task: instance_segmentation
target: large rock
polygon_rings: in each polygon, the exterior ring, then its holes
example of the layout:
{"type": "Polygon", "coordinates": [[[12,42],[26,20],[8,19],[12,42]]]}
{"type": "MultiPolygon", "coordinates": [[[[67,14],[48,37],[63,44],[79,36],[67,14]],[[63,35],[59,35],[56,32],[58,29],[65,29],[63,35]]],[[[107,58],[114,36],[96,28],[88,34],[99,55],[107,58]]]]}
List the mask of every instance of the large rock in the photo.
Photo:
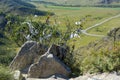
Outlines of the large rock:
{"type": "Polygon", "coordinates": [[[63,63],[54,55],[50,53],[46,52],[48,53],[46,53],[43,55],[41,57],[39,61],[39,62],[36,63],[31,65],[29,69],[28,76],[30,78],[43,78],[50,77],[52,75],[56,74],[60,74],[64,76],[67,76],[68,77],[71,72],[69,68],[63,63]]]}
{"type": "Polygon", "coordinates": [[[46,48],[42,45],[37,43],[38,42],[33,41],[29,41],[27,42],[23,45],[18,53],[10,65],[10,68],[13,70],[21,70],[26,72],[29,68],[29,66],[35,62],[38,62],[39,58],[40,58],[40,56],[46,52],[46,48]]]}

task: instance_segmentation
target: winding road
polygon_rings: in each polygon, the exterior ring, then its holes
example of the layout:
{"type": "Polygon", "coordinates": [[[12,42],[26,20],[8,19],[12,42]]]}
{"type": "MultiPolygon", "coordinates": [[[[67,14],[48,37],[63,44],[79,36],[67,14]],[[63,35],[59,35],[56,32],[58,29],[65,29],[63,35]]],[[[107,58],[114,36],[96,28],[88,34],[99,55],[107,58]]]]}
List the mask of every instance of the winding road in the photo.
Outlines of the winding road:
{"type": "Polygon", "coordinates": [[[88,29],[82,30],[81,31],[82,33],[89,36],[104,37],[106,35],[100,35],[87,33],[87,31],[91,29],[99,26],[100,25],[113,19],[116,18],[120,17],[120,14],[117,15],[112,17],[111,17],[103,21],[92,26],[87,28],[88,29]]]}

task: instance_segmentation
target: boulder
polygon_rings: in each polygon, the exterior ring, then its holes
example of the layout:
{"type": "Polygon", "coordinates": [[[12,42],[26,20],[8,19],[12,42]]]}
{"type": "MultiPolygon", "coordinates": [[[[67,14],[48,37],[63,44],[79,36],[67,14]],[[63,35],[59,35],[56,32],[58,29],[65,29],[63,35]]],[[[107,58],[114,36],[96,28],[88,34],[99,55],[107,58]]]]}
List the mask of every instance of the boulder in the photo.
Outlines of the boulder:
{"type": "Polygon", "coordinates": [[[38,61],[40,57],[40,56],[46,52],[45,47],[43,45],[36,43],[38,42],[33,41],[29,41],[27,42],[23,45],[18,53],[12,62],[11,61],[10,68],[13,70],[20,70],[24,72],[27,72],[29,68],[29,66],[35,62],[39,62],[38,61]]]}
{"type": "Polygon", "coordinates": [[[57,58],[58,57],[52,54],[47,52],[48,53],[46,53],[43,55],[41,57],[39,61],[39,62],[32,64],[29,69],[28,73],[28,77],[31,78],[46,78],[51,76],[52,75],[58,74],[68,77],[71,72],[69,68],[62,62],[57,58]]]}

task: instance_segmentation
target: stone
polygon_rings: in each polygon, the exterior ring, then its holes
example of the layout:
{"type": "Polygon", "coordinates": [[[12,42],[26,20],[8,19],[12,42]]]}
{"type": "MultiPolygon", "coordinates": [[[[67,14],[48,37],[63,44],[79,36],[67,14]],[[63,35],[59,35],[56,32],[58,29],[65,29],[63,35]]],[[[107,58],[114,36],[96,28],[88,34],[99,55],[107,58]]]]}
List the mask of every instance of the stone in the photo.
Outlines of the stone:
{"type": "Polygon", "coordinates": [[[19,70],[15,70],[14,73],[13,77],[14,75],[14,80],[23,80],[24,79],[20,71],[19,70]]]}
{"type": "Polygon", "coordinates": [[[71,72],[70,68],[69,68],[62,62],[57,58],[58,57],[52,54],[47,52],[48,53],[46,53],[43,55],[41,57],[39,61],[39,62],[32,64],[29,69],[28,73],[28,77],[31,78],[47,78],[51,76],[52,75],[58,74],[68,77],[71,72]]]}
{"type": "Polygon", "coordinates": [[[42,45],[37,43],[38,42],[32,41],[27,41],[21,48],[17,55],[16,56],[13,60],[10,65],[10,69],[13,70],[20,70],[24,72],[27,72],[29,68],[30,65],[34,63],[39,61],[40,56],[46,52],[47,50],[44,49],[46,48],[42,45]]]}

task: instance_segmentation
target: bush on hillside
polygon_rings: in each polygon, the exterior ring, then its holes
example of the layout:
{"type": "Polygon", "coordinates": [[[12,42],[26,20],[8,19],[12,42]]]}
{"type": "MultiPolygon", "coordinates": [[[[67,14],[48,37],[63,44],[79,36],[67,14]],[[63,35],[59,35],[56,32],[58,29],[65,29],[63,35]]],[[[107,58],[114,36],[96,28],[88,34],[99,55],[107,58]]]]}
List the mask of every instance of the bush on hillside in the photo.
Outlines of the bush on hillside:
{"type": "Polygon", "coordinates": [[[106,43],[104,42],[102,43],[98,42],[97,44],[93,43],[91,43],[95,46],[89,46],[85,47],[75,50],[71,53],[67,54],[66,60],[67,59],[66,61],[65,59],[66,64],[67,64],[71,67],[72,71],[72,76],[79,76],[81,74],[92,73],[96,73],[111,72],[115,71],[118,72],[120,71],[120,41],[117,42],[115,47],[114,48],[114,44],[110,41],[106,43]]]}
{"type": "Polygon", "coordinates": [[[13,77],[13,76],[9,69],[5,67],[0,65],[0,80],[14,80],[13,77]]]}
{"type": "Polygon", "coordinates": [[[9,40],[4,34],[1,30],[0,32],[0,64],[2,64],[6,66],[8,66],[15,56],[16,54],[16,48],[14,47],[16,47],[15,43],[12,42],[14,41],[9,40]]]}

